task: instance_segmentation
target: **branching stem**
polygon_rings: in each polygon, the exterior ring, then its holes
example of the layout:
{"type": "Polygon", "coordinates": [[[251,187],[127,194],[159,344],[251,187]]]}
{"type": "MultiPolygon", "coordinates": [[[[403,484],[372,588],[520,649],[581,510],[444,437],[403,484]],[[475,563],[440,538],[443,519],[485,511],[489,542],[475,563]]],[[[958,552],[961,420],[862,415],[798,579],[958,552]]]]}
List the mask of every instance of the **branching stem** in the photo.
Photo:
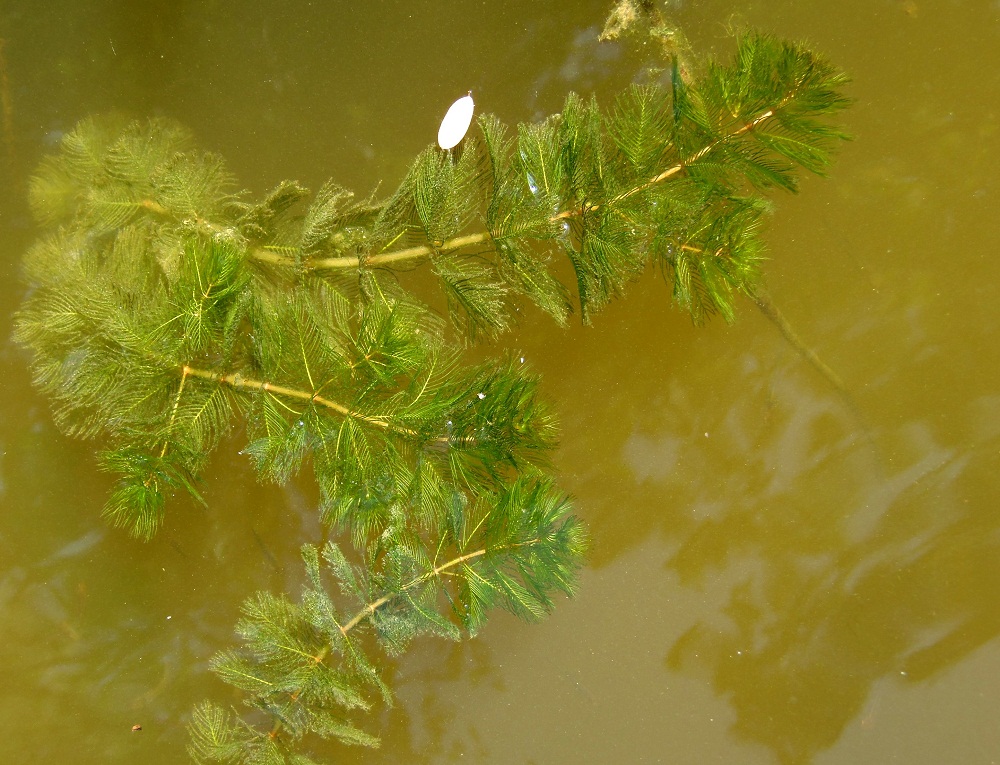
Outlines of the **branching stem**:
{"type": "Polygon", "coordinates": [[[231,386],[237,389],[247,388],[261,390],[280,396],[314,403],[332,410],[344,416],[359,420],[386,431],[411,437],[420,436],[417,432],[411,429],[395,425],[385,420],[360,414],[336,402],[316,394],[246,377],[236,373],[222,374],[194,368],[185,365],[181,368],[183,377],[192,376],[231,386]]]}
{"type": "Polygon", "coordinates": [[[397,592],[385,595],[367,605],[348,622],[340,628],[344,635],[365,619],[372,615],[381,607],[409,589],[469,560],[482,556],[488,551],[485,547],[470,553],[465,554],[434,568],[430,571],[415,578],[405,585],[397,592]]]}
{"type": "MultiPolygon", "coordinates": [[[[401,587],[399,591],[385,595],[367,605],[348,622],[339,627],[341,634],[346,636],[348,632],[377,611],[381,607],[409,589],[469,560],[482,556],[488,551],[485,547],[473,552],[462,555],[435,568],[431,571],[417,577],[401,587]]],[[[277,738],[283,726],[281,718],[276,716],[268,736],[273,739],[277,738]]],[[[317,655],[313,657],[314,664],[322,664],[332,647],[326,644],[317,655]]],[[[300,691],[296,691],[289,694],[292,700],[297,702],[300,691]]],[[[522,543],[511,547],[521,546],[528,543],[522,543]]]]}
{"type": "MultiPolygon", "coordinates": [[[[711,142],[686,159],[662,172],[645,183],[623,192],[611,200],[608,204],[612,205],[670,178],[701,159],[720,145],[744,134],[754,129],[761,124],[774,116],[776,110],[772,109],[765,112],[736,130],[711,142]]],[[[781,104],[783,106],[792,96],[788,96],[781,104]]]]}
{"type": "MultiPolygon", "coordinates": [[[[309,270],[322,270],[357,267],[361,265],[372,267],[376,267],[423,258],[444,250],[454,250],[481,243],[491,238],[487,231],[453,238],[445,241],[436,246],[424,245],[368,256],[340,256],[320,259],[302,265],[309,270]]],[[[286,266],[291,265],[294,261],[287,256],[259,248],[252,250],[252,257],[260,261],[286,266]]]]}
{"type": "Polygon", "coordinates": [[[176,418],[180,402],[187,378],[190,372],[189,368],[185,366],[182,372],[182,376],[172,409],[167,429],[167,437],[164,441],[163,446],[159,457],[163,458],[167,452],[169,441],[169,436],[172,432],[176,418]]]}
{"type": "Polygon", "coordinates": [[[846,398],[850,401],[853,410],[855,407],[844,383],[838,375],[820,358],[816,352],[803,341],[787,319],[766,293],[760,291],[752,296],[755,303],[763,315],[775,324],[788,343],[800,353],[840,395],[846,398]]]}
{"type": "MultiPolygon", "coordinates": [[[[325,258],[303,264],[307,270],[325,270],[357,267],[361,265],[376,267],[428,257],[439,251],[454,250],[483,243],[491,238],[490,232],[480,232],[449,239],[436,246],[422,245],[365,257],[345,256],[325,258]]],[[[732,132],[713,141],[686,159],[660,173],[648,181],[619,194],[602,206],[610,206],[673,177],[720,145],[754,129],[775,115],[777,109],[783,106],[792,98],[793,94],[787,97],[776,107],[765,112],[732,132]]],[[[294,263],[293,258],[260,248],[252,250],[252,257],[260,261],[288,267],[294,263]]],[[[549,220],[554,223],[599,209],[602,205],[589,205],[585,208],[568,210],[552,215],[549,220]]]]}
{"type": "MultiPolygon", "coordinates": [[[[399,591],[383,596],[367,605],[348,622],[340,628],[341,633],[345,635],[362,621],[376,612],[379,608],[413,587],[437,576],[456,566],[481,556],[488,552],[488,548],[481,548],[473,552],[462,555],[434,568],[430,571],[420,575],[401,587],[399,591]]],[[[507,546],[508,550],[541,542],[539,537],[530,540],[513,544],[507,546]]]]}

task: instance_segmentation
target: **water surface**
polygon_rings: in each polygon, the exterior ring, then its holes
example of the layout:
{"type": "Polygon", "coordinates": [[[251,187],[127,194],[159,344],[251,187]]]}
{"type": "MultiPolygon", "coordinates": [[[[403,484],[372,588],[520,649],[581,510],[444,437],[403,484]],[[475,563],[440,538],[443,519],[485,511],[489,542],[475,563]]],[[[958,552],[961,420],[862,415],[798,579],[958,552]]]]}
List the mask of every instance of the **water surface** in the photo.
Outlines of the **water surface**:
{"type": "MultiPolygon", "coordinates": [[[[537,627],[499,615],[478,639],[454,645],[425,639],[387,669],[398,703],[370,721],[385,737],[380,752],[329,749],[329,761],[367,763],[889,763],[994,763],[999,749],[1000,591],[998,278],[1000,274],[1000,2],[849,0],[838,2],[673,2],[676,19],[699,50],[728,51],[726,28],[749,25],[810,43],[852,74],[855,104],[845,118],[853,136],[827,180],[807,179],[797,197],[778,197],[767,233],[769,290],[799,333],[844,380],[857,407],[851,409],[748,302],[734,326],[691,327],[652,273],[588,327],[560,331],[534,315],[502,344],[519,349],[540,372],[564,428],[558,475],[593,531],[593,552],[578,596],[537,627]]],[[[597,93],[604,101],[633,75],[625,52],[595,44],[607,2],[116,2],[8,1],[0,10],[12,131],[0,186],[0,350],[4,369],[0,419],[0,756],[5,762],[184,762],[185,716],[201,698],[239,702],[205,670],[209,655],[230,643],[239,602],[258,588],[297,590],[301,580],[296,548],[322,535],[309,482],[279,488],[258,486],[233,441],[222,449],[205,479],[210,511],[175,501],[164,532],[146,546],[105,527],[98,517],[110,481],[95,469],[93,444],[70,441],[54,430],[47,403],[30,388],[25,354],[9,342],[11,315],[22,295],[17,262],[36,233],[24,203],[26,176],[81,116],[111,110],[179,118],[256,193],[288,177],[315,188],[329,177],[362,193],[391,190],[453,99],[473,87],[478,106],[512,123],[557,111],[568,89],[597,93]]]]}

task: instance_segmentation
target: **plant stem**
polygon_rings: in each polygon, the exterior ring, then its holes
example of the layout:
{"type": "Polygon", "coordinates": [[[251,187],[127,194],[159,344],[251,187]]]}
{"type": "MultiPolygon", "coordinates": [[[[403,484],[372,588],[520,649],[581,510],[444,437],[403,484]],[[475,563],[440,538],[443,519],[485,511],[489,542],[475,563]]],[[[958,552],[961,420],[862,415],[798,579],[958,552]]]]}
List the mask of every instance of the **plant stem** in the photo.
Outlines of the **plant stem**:
{"type": "MultiPolygon", "coordinates": [[[[626,191],[613,198],[608,204],[612,205],[634,194],[645,190],[679,173],[705,156],[718,146],[748,132],[775,115],[775,110],[771,109],[760,115],[750,122],[743,125],[738,129],[726,135],[711,142],[686,159],[662,172],[647,182],[626,191]]],[[[784,105],[791,96],[790,96],[776,108],[784,105]]]]}
{"type": "MultiPolygon", "coordinates": [[[[766,293],[759,291],[752,296],[752,298],[762,314],[775,324],[788,343],[794,347],[820,374],[840,395],[850,400],[846,387],[841,379],[818,355],[813,349],[807,346],[783,314],[766,293]]],[[[851,407],[854,408],[853,400],[851,407]]]]}
{"type": "MultiPolygon", "coordinates": [[[[453,238],[445,241],[436,246],[422,245],[370,256],[342,256],[326,258],[303,264],[309,270],[323,270],[356,267],[360,264],[376,267],[425,257],[442,250],[452,250],[481,243],[488,240],[491,236],[487,231],[453,238]]],[[[255,248],[250,255],[258,260],[279,265],[291,265],[293,261],[290,257],[259,248],[255,248]]]]}
{"type": "MultiPolygon", "coordinates": [[[[346,636],[348,632],[374,613],[381,607],[410,588],[466,561],[484,555],[487,551],[486,547],[473,552],[462,555],[415,578],[405,585],[398,591],[384,596],[368,604],[348,622],[340,627],[341,634],[346,636]]],[[[281,718],[276,716],[273,721],[272,727],[268,734],[269,738],[273,739],[277,738],[283,726],[281,718]]],[[[314,658],[314,664],[322,664],[332,647],[327,643],[314,658]]],[[[294,702],[298,700],[299,691],[290,694],[294,702]]]]}
{"type": "Polygon", "coordinates": [[[169,441],[169,437],[172,432],[182,394],[184,389],[187,378],[190,372],[189,368],[186,365],[183,369],[182,376],[172,409],[170,418],[167,429],[167,438],[165,440],[159,457],[163,458],[167,452],[169,441]]]}
{"type": "Polygon", "coordinates": [[[420,436],[416,431],[393,424],[385,420],[359,414],[338,403],[317,394],[273,384],[269,382],[246,378],[236,373],[222,374],[194,368],[184,365],[181,370],[184,377],[191,376],[229,385],[237,389],[248,388],[262,390],[273,394],[319,404],[344,416],[359,420],[387,431],[411,437],[420,436]]]}
{"type": "MultiPolygon", "coordinates": [[[[381,266],[426,257],[443,250],[454,250],[488,241],[492,235],[488,232],[479,232],[453,238],[436,245],[422,245],[370,256],[344,256],[325,258],[303,264],[309,271],[358,267],[360,263],[367,266],[381,266]]],[[[795,94],[789,94],[778,106],[765,112],[732,132],[713,141],[686,159],[660,173],[648,181],[619,194],[602,205],[598,204],[585,206],[588,212],[615,204],[675,176],[722,144],[754,129],[775,115],[777,109],[785,105],[795,94]]],[[[260,261],[286,266],[294,264],[293,259],[258,247],[251,252],[251,256],[260,261]]],[[[553,223],[577,216],[584,212],[583,208],[566,210],[548,218],[553,223]]]]}
{"type": "Polygon", "coordinates": [[[470,553],[468,553],[436,567],[432,570],[415,578],[405,585],[397,592],[386,595],[368,604],[348,622],[340,628],[342,634],[345,634],[356,626],[362,621],[372,615],[382,606],[412,587],[438,575],[444,571],[467,561],[483,555],[488,551],[485,547],[470,553]]]}
{"type": "MultiPolygon", "coordinates": [[[[449,569],[488,553],[488,548],[481,548],[472,552],[461,555],[439,566],[426,573],[416,577],[402,587],[396,592],[385,595],[368,604],[363,608],[349,621],[339,628],[342,635],[346,636],[349,631],[371,616],[380,608],[409,589],[434,577],[449,569]]],[[[316,664],[322,663],[330,652],[332,646],[327,643],[313,659],[316,664]]],[[[275,717],[272,727],[268,735],[272,738],[277,737],[283,725],[280,718],[275,717]]],[[[535,538],[525,542],[511,544],[510,549],[538,543],[541,539],[535,538]]],[[[293,700],[297,700],[299,691],[292,694],[293,700]]]]}

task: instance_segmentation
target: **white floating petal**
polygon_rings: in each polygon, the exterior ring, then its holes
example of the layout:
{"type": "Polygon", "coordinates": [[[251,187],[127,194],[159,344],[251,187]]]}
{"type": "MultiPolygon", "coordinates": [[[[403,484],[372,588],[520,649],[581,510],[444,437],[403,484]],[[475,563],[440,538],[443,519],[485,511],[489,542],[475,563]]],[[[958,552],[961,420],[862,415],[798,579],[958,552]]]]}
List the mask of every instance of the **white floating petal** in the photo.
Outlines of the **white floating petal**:
{"type": "Polygon", "coordinates": [[[474,110],[474,103],[470,90],[469,94],[459,99],[452,104],[441,123],[438,134],[438,142],[440,147],[445,150],[453,148],[464,138],[470,126],[474,110]]]}

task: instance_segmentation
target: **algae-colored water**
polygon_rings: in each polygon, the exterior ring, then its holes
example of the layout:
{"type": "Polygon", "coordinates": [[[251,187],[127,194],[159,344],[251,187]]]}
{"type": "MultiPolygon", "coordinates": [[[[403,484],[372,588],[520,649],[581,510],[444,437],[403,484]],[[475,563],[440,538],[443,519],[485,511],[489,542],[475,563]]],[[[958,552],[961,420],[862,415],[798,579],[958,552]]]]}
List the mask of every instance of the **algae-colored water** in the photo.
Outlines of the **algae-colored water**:
{"type": "MultiPolygon", "coordinates": [[[[539,319],[505,339],[539,369],[564,431],[556,468],[593,532],[593,553],[577,596],[536,627],[499,615],[479,638],[455,645],[425,639],[386,669],[398,703],[370,720],[385,738],[381,751],[327,750],[330,762],[393,763],[991,763],[1000,759],[1000,354],[996,351],[1000,321],[1000,3],[983,0],[706,1],[673,2],[675,18],[699,50],[728,51],[726,27],[749,25],[810,43],[852,74],[855,104],[844,118],[853,136],[827,180],[807,179],[798,197],[779,197],[767,233],[769,290],[798,332],[843,379],[856,405],[852,410],[749,302],[734,326],[691,327],[652,273],[588,327],[562,331],[539,319]]],[[[92,444],[68,440],[54,429],[47,403],[30,388],[26,354],[10,342],[11,315],[23,293],[17,261],[36,233],[25,205],[25,181],[35,163],[80,117],[110,110],[179,118],[257,193],[286,177],[316,187],[329,176],[361,192],[392,189],[453,99],[472,87],[479,107],[513,123],[557,111],[567,90],[611,94],[633,74],[623,52],[595,44],[608,2],[183,2],[6,2],[0,8],[5,93],[0,198],[0,753],[1,762],[174,763],[185,761],[185,715],[201,698],[238,702],[205,668],[209,655],[230,643],[240,599],[260,588],[296,591],[302,578],[296,548],[321,536],[309,482],[278,489],[258,486],[234,443],[222,450],[203,486],[211,510],[174,502],[164,531],[148,545],[106,528],[98,517],[110,480],[95,469],[92,444]]]]}

